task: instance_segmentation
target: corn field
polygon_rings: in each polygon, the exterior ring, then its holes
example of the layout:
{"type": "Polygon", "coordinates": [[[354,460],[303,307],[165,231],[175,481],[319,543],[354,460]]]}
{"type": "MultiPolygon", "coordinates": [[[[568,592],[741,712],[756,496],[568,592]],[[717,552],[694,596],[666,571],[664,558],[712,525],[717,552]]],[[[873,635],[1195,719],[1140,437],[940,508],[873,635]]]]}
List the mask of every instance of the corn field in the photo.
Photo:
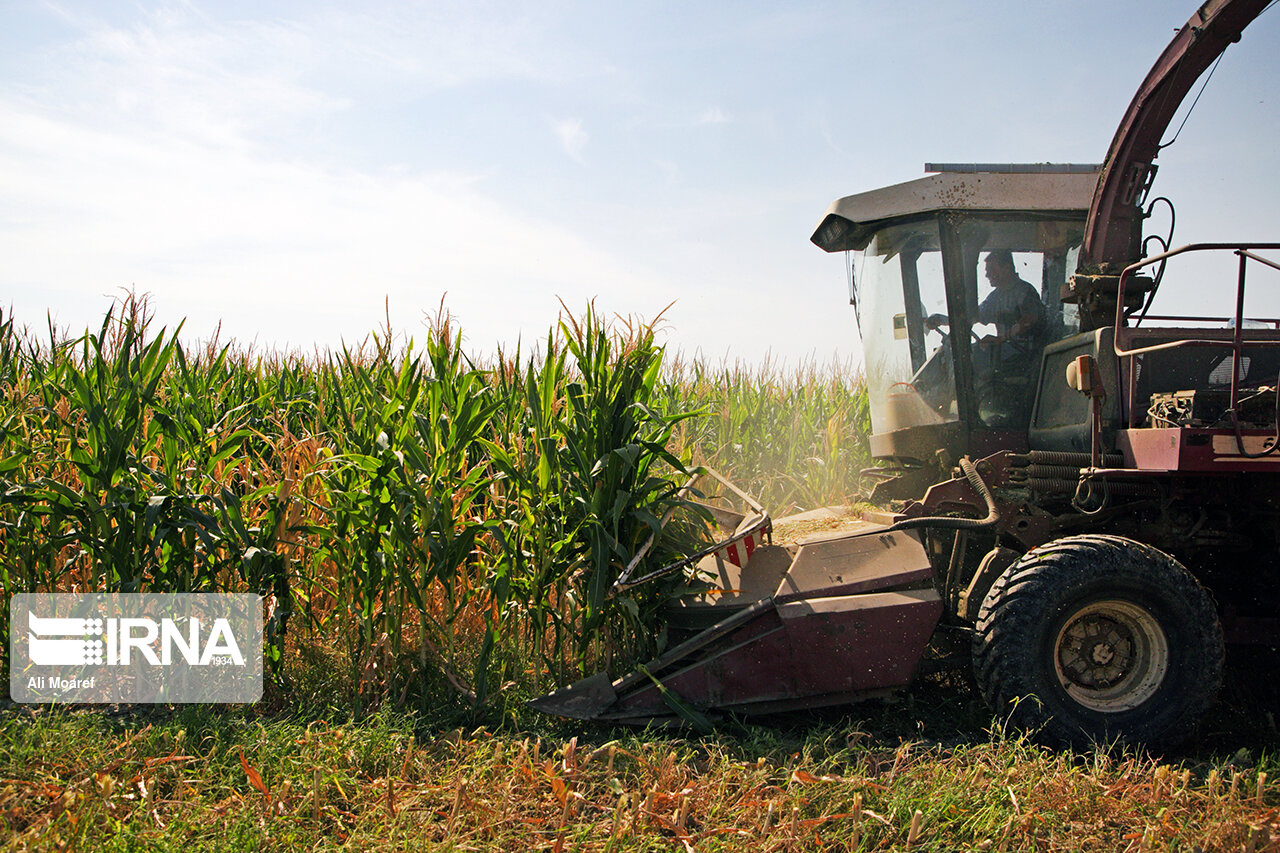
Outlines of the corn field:
{"type": "MultiPolygon", "coordinates": [[[[462,352],[460,333],[442,310],[419,343],[394,336],[389,324],[358,347],[312,356],[262,354],[217,342],[185,347],[179,329],[154,329],[146,298],[129,295],[97,327],[75,337],[51,327],[38,333],[0,316],[0,583],[6,599],[19,591],[255,591],[267,600],[267,655],[273,682],[288,690],[291,651],[323,649],[334,661],[354,709],[436,700],[443,689],[480,708],[510,687],[543,691],[611,663],[626,664],[657,651],[656,613],[678,578],[611,596],[612,583],[669,511],[685,503],[678,490],[698,465],[714,465],[781,515],[793,509],[853,501],[866,456],[867,394],[849,365],[784,369],[710,365],[666,355],[652,323],[602,317],[593,307],[563,317],[538,344],[477,362],[462,352]]],[[[688,512],[662,530],[643,565],[660,565],[689,549],[700,524],[688,512]]]]}

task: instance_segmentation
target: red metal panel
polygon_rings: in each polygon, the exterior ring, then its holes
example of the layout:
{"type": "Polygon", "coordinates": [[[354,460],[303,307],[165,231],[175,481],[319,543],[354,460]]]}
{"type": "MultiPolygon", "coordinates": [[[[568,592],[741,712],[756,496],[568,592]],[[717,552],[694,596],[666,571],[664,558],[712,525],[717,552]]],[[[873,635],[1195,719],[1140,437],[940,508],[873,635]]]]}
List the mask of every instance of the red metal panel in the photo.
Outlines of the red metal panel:
{"type": "Polygon", "coordinates": [[[794,653],[794,677],[797,696],[877,690],[905,685],[910,681],[942,611],[941,599],[931,587],[926,590],[869,594],[793,602],[778,608],[794,653]]]}
{"type": "MultiPolygon", "coordinates": [[[[683,663],[651,672],[667,687],[689,704],[699,708],[722,708],[736,703],[794,697],[795,693],[791,667],[792,657],[791,647],[776,609],[768,609],[683,663]]],[[[610,716],[665,716],[671,713],[656,686],[646,678],[632,690],[623,692],[614,708],[609,709],[610,716]]]]}
{"type": "MultiPolygon", "coordinates": [[[[1280,472],[1280,452],[1260,458],[1252,459],[1240,454],[1235,433],[1230,429],[1162,428],[1121,430],[1117,434],[1117,446],[1125,458],[1126,465],[1143,471],[1188,473],[1197,472],[1214,473],[1247,471],[1280,472]]],[[[1248,453],[1259,453],[1275,439],[1275,433],[1267,430],[1250,429],[1241,431],[1248,453]]]]}
{"type": "MultiPolygon", "coordinates": [[[[844,596],[794,601],[761,613],[688,663],[653,673],[665,686],[695,708],[727,710],[771,701],[816,699],[819,706],[824,695],[874,693],[909,683],[943,609],[938,593],[931,589],[844,596]]],[[[651,681],[624,693],[606,715],[612,717],[666,716],[672,713],[651,681]]]]}

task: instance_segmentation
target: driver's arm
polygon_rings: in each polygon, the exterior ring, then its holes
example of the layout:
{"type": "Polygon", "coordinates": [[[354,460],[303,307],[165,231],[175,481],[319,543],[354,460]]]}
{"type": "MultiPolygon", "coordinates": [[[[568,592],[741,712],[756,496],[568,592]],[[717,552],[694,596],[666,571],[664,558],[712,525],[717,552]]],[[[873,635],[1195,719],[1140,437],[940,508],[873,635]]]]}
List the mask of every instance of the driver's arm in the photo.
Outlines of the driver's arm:
{"type": "Polygon", "coordinates": [[[1035,333],[1043,321],[1044,308],[1038,296],[1030,292],[1027,297],[1021,303],[1021,312],[1019,318],[1009,329],[1009,337],[1014,338],[1020,338],[1029,336],[1035,333]]]}

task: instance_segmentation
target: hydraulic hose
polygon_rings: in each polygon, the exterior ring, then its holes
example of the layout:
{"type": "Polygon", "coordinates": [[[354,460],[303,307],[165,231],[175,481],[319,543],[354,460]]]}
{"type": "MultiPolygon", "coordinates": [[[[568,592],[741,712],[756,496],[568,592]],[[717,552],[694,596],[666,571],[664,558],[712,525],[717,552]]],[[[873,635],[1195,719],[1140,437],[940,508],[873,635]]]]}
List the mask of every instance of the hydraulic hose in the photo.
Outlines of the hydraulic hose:
{"type": "Polygon", "coordinates": [[[967,481],[983,499],[987,507],[987,515],[980,519],[939,516],[921,517],[908,519],[895,523],[881,533],[890,531],[912,529],[920,527],[931,527],[956,530],[972,530],[985,528],[993,525],[1000,520],[1000,513],[996,505],[994,497],[989,488],[968,457],[962,457],[959,461],[959,465],[967,481]]]}

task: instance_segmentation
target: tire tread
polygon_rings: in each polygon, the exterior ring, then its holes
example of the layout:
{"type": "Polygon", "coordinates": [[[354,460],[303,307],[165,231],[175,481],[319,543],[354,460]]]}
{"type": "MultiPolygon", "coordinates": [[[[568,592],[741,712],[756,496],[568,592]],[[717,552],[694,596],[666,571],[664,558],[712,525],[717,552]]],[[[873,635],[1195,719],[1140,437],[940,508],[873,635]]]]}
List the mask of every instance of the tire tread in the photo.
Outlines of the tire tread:
{"type": "MultiPolygon", "coordinates": [[[[1173,742],[1186,736],[1213,700],[1221,684],[1224,653],[1223,635],[1211,597],[1185,567],[1168,555],[1148,545],[1119,536],[1091,534],[1059,539],[1032,550],[1009,566],[993,584],[979,610],[973,642],[973,666],[977,682],[988,705],[1023,728],[1039,732],[1051,741],[1081,745],[1101,740],[1132,742],[1173,742]],[[1117,714],[1114,719],[1083,709],[1073,715],[1069,707],[1056,717],[1043,703],[1025,700],[1034,681],[1027,671],[1035,666],[1029,642],[1066,588],[1103,587],[1108,572],[1120,583],[1134,586],[1149,582],[1153,597],[1164,598],[1170,608],[1193,615],[1177,627],[1183,640],[1179,651],[1179,679],[1197,687],[1172,696],[1162,685],[1161,692],[1139,708],[1117,714]],[[1160,699],[1160,707],[1147,708],[1160,699]]],[[[1064,692],[1059,700],[1070,703],[1064,692]]]]}

